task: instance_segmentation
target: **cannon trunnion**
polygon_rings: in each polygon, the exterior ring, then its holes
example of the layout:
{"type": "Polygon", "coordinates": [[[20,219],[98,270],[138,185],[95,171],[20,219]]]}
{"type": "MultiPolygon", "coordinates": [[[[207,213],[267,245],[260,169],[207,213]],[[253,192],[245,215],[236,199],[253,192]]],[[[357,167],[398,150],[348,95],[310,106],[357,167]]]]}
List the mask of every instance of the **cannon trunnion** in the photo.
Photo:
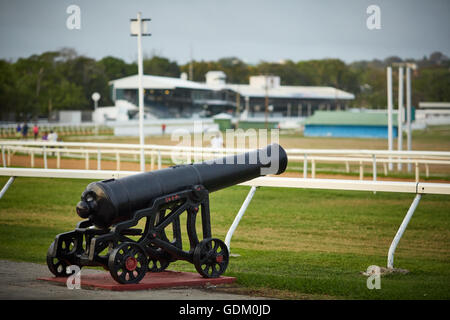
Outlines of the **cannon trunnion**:
{"type": "Polygon", "coordinates": [[[212,237],[210,216],[209,193],[263,175],[261,168],[269,166],[275,161],[277,165],[274,174],[283,173],[287,165],[287,155],[279,145],[274,144],[262,149],[240,155],[224,158],[219,161],[177,166],[166,169],[143,173],[116,180],[112,179],[89,184],[77,206],[77,214],[86,220],[80,221],[74,230],[58,235],[48,249],[47,262],[50,271],[56,276],[67,276],[66,269],[69,265],[88,266],[103,266],[117,282],[124,284],[138,283],[149,272],[162,272],[174,261],[183,260],[193,263],[198,273],[207,278],[215,278],[223,274],[228,266],[229,258],[228,248],[222,240],[212,237]],[[180,215],[187,212],[186,222],[189,250],[183,250],[180,215]],[[197,216],[201,215],[202,235],[200,242],[196,229],[197,216]],[[261,161],[258,152],[265,152],[271,161],[261,161]],[[170,239],[166,232],[171,227],[170,239]],[[237,163],[238,157],[245,160],[237,163]]]}

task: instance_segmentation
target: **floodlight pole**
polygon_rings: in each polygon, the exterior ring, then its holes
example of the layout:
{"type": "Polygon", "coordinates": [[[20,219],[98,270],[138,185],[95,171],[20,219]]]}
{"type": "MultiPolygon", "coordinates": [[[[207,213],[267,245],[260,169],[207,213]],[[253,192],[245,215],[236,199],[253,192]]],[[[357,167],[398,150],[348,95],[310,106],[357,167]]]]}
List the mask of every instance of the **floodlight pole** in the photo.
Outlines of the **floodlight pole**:
{"type": "Polygon", "coordinates": [[[142,47],[141,43],[142,37],[142,29],[141,14],[142,13],[138,12],[137,17],[137,21],[139,26],[138,31],[137,39],[138,45],[138,69],[139,103],[139,125],[140,147],[140,171],[143,172],[145,171],[144,142],[144,136],[143,123],[144,119],[143,94],[143,86],[142,82],[143,74],[142,47]]]}
{"type": "MultiPolygon", "coordinates": [[[[393,134],[392,119],[393,99],[392,78],[392,69],[391,67],[387,67],[387,104],[388,126],[388,150],[392,152],[393,146],[393,134]]],[[[388,165],[389,170],[393,170],[393,165],[390,161],[388,165]]]]}
{"type": "MultiPolygon", "coordinates": [[[[402,151],[403,145],[403,139],[402,134],[403,130],[402,126],[403,122],[403,93],[404,95],[403,84],[404,80],[403,79],[403,67],[399,67],[399,73],[398,102],[398,151],[402,151]]],[[[402,170],[402,163],[398,163],[398,170],[402,170]]]]}
{"type": "Polygon", "coordinates": [[[268,77],[266,74],[265,79],[265,128],[267,131],[268,127],[268,77]]]}
{"type": "Polygon", "coordinates": [[[143,69],[142,46],[142,36],[148,36],[152,34],[143,33],[143,22],[151,20],[149,19],[141,19],[141,12],[137,12],[137,20],[132,19],[131,22],[136,21],[138,26],[136,35],[132,32],[131,36],[137,36],[138,56],[138,95],[139,117],[139,126],[140,148],[140,171],[143,172],[145,171],[145,166],[144,143],[144,93],[142,80],[143,78],[143,69]]]}
{"type": "MultiPolygon", "coordinates": [[[[411,110],[411,67],[408,65],[406,69],[406,109],[407,120],[406,118],[407,126],[407,151],[411,151],[412,147],[412,143],[411,124],[412,117],[411,110]]],[[[412,172],[411,171],[412,166],[411,163],[408,163],[408,172],[412,172]]]]}

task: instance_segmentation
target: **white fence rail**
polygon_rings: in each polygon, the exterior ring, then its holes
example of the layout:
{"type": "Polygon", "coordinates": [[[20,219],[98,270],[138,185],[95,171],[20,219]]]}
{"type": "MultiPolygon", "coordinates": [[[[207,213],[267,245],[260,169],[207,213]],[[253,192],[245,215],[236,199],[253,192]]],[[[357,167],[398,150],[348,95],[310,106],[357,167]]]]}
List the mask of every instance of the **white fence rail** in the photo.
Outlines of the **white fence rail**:
{"type": "MultiPolygon", "coordinates": [[[[440,151],[400,151],[340,149],[336,150],[328,149],[287,149],[290,163],[294,162],[303,163],[303,177],[307,179],[309,170],[311,178],[316,178],[316,165],[320,162],[345,164],[346,173],[350,172],[350,164],[355,164],[359,166],[359,179],[364,180],[364,166],[368,164],[372,166],[372,180],[377,180],[379,164],[383,167],[383,172],[385,176],[389,175],[388,163],[397,163],[399,170],[403,164],[414,165],[415,181],[420,181],[420,166],[425,167],[425,177],[430,176],[430,166],[437,165],[450,166],[450,152],[440,151]]],[[[134,144],[62,142],[54,143],[48,142],[34,141],[0,140],[3,167],[10,166],[11,158],[16,152],[30,155],[30,167],[35,167],[34,158],[36,154],[44,158],[44,168],[48,168],[47,158],[50,154],[56,156],[56,169],[61,167],[61,157],[72,157],[85,159],[85,170],[89,169],[89,159],[97,159],[97,169],[101,170],[101,160],[112,160],[116,162],[116,170],[121,170],[121,162],[128,160],[127,156],[137,161],[140,150],[140,145],[134,144]]],[[[144,149],[145,156],[150,159],[151,171],[156,167],[161,168],[163,158],[185,163],[209,159],[231,154],[246,152],[249,149],[235,148],[223,148],[223,149],[180,146],[146,145],[144,149]]]]}

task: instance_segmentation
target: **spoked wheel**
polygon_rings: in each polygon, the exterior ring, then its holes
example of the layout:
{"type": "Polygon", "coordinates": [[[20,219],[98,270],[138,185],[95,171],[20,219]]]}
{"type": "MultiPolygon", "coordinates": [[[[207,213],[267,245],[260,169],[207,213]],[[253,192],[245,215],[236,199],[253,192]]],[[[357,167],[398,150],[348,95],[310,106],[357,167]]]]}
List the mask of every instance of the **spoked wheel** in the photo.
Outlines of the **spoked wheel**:
{"type": "Polygon", "coordinates": [[[193,259],[194,265],[199,274],[206,278],[216,278],[224,273],[228,265],[229,258],[229,254],[228,249],[225,243],[219,239],[213,238],[208,238],[201,241],[196,247],[194,251],[193,259]]]}
{"type": "Polygon", "coordinates": [[[137,243],[126,242],[121,244],[110,253],[108,262],[108,266],[111,276],[118,282],[122,284],[134,284],[139,282],[145,275],[148,269],[148,263],[145,252],[143,250],[137,243]]]}
{"type": "Polygon", "coordinates": [[[66,260],[62,259],[59,257],[55,257],[51,255],[53,253],[53,249],[55,245],[55,241],[53,241],[50,246],[47,253],[47,264],[50,271],[57,277],[66,277],[69,275],[66,270],[69,265],[70,265],[66,260]]]}

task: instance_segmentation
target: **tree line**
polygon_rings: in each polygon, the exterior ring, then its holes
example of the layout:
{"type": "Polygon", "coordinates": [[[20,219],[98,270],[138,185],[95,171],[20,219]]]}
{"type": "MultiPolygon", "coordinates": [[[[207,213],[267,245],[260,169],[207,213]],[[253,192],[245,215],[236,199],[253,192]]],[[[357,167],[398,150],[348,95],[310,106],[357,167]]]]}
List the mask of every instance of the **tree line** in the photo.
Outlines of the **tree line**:
{"type": "MultiPolygon", "coordinates": [[[[213,70],[223,70],[226,74],[228,83],[247,84],[251,75],[270,74],[280,76],[282,85],[310,86],[332,86],[355,94],[356,98],[350,104],[355,107],[376,108],[386,108],[386,67],[395,62],[409,62],[416,63],[418,68],[412,72],[413,106],[420,101],[450,101],[450,59],[438,51],[429,56],[425,56],[421,59],[403,59],[393,56],[382,60],[360,61],[348,63],[338,59],[328,59],[301,61],[286,60],[278,62],[261,62],[255,65],[248,64],[236,57],[228,57],[213,61],[194,61],[181,65],[164,57],[156,56],[146,57],[143,62],[144,74],[178,77],[184,72],[188,74],[192,71],[193,81],[204,82],[206,72],[213,70]]],[[[110,89],[108,82],[115,79],[137,74],[137,66],[136,62],[128,63],[119,58],[108,56],[98,60],[78,54],[74,49],[66,48],[57,51],[51,51],[25,58],[19,58],[16,62],[0,60],[0,98],[1,116],[5,121],[8,114],[15,114],[17,119],[31,119],[40,116],[46,116],[54,110],[93,110],[93,103],[91,99],[92,92],[99,92],[102,97],[99,105],[112,105],[110,89]]],[[[395,91],[398,84],[396,67],[393,71],[395,91]]]]}

